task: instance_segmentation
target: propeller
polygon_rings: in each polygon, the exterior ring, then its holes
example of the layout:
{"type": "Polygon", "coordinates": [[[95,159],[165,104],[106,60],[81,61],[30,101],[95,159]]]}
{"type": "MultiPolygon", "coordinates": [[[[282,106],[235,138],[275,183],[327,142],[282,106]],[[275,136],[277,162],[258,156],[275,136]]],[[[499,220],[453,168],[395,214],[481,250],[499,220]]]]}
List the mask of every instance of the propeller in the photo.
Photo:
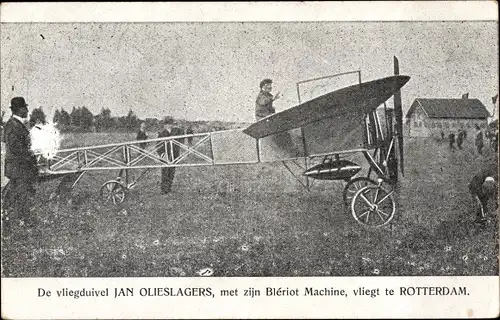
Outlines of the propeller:
{"type": "MultiPolygon", "coordinates": [[[[403,126],[403,115],[401,95],[401,91],[399,90],[394,93],[394,108],[396,124],[396,130],[398,149],[400,169],[403,176],[404,176],[404,149],[403,126]]],[[[399,62],[396,56],[394,56],[394,74],[399,76],[399,62]]]]}

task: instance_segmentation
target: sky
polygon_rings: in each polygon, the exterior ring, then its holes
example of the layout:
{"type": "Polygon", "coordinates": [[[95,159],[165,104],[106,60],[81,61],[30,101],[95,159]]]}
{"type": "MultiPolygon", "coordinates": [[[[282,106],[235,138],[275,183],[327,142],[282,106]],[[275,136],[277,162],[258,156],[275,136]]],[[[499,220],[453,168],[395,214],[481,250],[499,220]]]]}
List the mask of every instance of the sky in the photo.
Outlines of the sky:
{"type": "MultiPolygon", "coordinates": [[[[58,109],[63,108],[70,112],[72,108],[84,106],[96,115],[103,108],[109,108],[114,116],[124,115],[131,109],[139,118],[172,116],[177,119],[252,122],[259,82],[265,78],[273,79],[274,92],[280,91],[283,97],[274,103],[278,112],[298,104],[296,82],[353,70],[361,70],[362,81],[368,81],[393,75],[393,56],[397,56],[400,62],[400,73],[412,77],[402,91],[403,105],[405,112],[416,98],[459,98],[467,92],[470,98],[479,98],[490,111],[494,109],[490,98],[498,93],[498,22],[227,22],[111,23],[1,23],[1,110],[7,112],[11,97],[23,95],[32,108],[41,107],[50,116],[58,109]]],[[[357,82],[356,74],[334,80],[304,85],[305,98],[357,82]]]]}

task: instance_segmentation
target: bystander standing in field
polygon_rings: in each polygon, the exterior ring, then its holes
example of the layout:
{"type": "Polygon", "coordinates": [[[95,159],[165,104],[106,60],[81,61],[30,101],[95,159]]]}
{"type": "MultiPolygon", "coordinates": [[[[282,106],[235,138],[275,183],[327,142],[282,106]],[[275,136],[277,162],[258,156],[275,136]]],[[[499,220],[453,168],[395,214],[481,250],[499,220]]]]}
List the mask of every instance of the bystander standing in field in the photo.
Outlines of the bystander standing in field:
{"type": "Polygon", "coordinates": [[[444,132],[441,130],[440,134],[441,132],[441,140],[444,140],[445,136],[444,132]]]}
{"type": "Polygon", "coordinates": [[[265,79],[260,82],[260,91],[256,99],[256,105],[255,114],[256,122],[270,115],[275,113],[275,110],[273,106],[273,101],[277,100],[280,96],[279,91],[274,97],[271,93],[272,89],[272,79],[265,79]]]}
{"type": "Polygon", "coordinates": [[[483,146],[484,148],[483,134],[479,126],[477,125],[474,127],[476,128],[475,145],[477,149],[478,154],[482,155],[483,146]]]}
{"type": "Polygon", "coordinates": [[[458,149],[462,150],[462,145],[464,140],[464,136],[463,131],[459,129],[457,135],[457,145],[458,149]]]}
{"type": "Polygon", "coordinates": [[[485,135],[489,142],[489,146],[494,150],[497,151],[498,135],[498,134],[497,130],[488,129],[490,130],[486,130],[485,135]]]}
{"type": "Polygon", "coordinates": [[[34,154],[31,150],[30,132],[28,128],[28,105],[23,97],[16,97],[11,100],[11,106],[12,116],[5,125],[5,138],[6,148],[4,173],[6,177],[10,179],[8,183],[2,190],[3,208],[10,209],[24,225],[30,228],[36,226],[36,219],[30,215],[30,210],[35,192],[34,185],[38,176],[37,160],[34,154]]]}
{"type": "Polygon", "coordinates": [[[455,135],[452,131],[452,133],[450,133],[448,137],[449,141],[449,147],[452,152],[454,152],[455,148],[455,135]]]}
{"type": "Polygon", "coordinates": [[[498,154],[494,153],[485,160],[481,170],[472,178],[469,184],[469,190],[477,202],[476,218],[475,222],[479,223],[483,223],[486,221],[487,211],[487,205],[489,200],[493,200],[498,201],[498,154]]]}
{"type": "MultiPolygon", "coordinates": [[[[136,140],[147,140],[148,138],[146,131],[146,124],[143,122],[141,122],[139,130],[137,134],[136,140]]],[[[142,143],[138,145],[141,149],[145,149],[147,147],[147,143],[142,143]]]]}
{"type": "MultiPolygon", "coordinates": [[[[161,169],[160,191],[164,194],[171,192],[172,188],[173,181],[175,174],[175,167],[165,167],[161,169]]],[[[170,162],[177,158],[179,153],[179,147],[173,144],[171,140],[164,142],[160,142],[161,146],[159,147],[158,152],[161,157],[166,159],[170,162]]],[[[174,135],[172,121],[169,119],[165,119],[163,122],[163,130],[158,134],[158,138],[162,138],[169,137],[174,135]]]]}

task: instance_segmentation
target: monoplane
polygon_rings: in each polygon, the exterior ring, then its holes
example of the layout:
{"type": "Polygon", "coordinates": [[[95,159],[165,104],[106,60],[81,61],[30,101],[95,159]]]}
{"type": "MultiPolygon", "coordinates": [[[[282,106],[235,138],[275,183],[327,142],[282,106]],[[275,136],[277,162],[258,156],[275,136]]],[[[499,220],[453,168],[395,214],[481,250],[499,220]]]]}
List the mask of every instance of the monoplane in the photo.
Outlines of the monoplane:
{"type": "Polygon", "coordinates": [[[122,203],[127,194],[148,171],[155,168],[250,164],[276,162],[282,164],[305,189],[310,190],[316,180],[332,180],[346,182],[343,191],[343,199],[356,221],[365,226],[378,227],[386,225],[392,220],[396,212],[395,193],[397,189],[399,167],[402,174],[404,169],[402,107],[400,90],[411,78],[400,74],[398,60],[394,56],[394,75],[367,82],[361,82],[361,71],[354,71],[297,82],[298,105],[265,118],[243,129],[200,133],[140,141],[134,141],[59,150],[54,158],[49,161],[40,175],[40,181],[63,177],[64,181],[74,187],[85,174],[93,171],[114,170],[118,172],[117,177],[102,184],[99,195],[105,203],[122,203]],[[338,77],[347,74],[358,74],[358,83],[319,96],[307,101],[302,102],[300,86],[307,82],[338,77]],[[362,165],[350,160],[348,156],[353,154],[362,154],[368,165],[366,175],[361,176],[362,165]],[[394,96],[394,108],[389,108],[386,102],[394,96]],[[172,154],[157,154],[160,149],[166,150],[172,154]],[[145,142],[148,147],[140,148],[145,142]],[[174,147],[179,151],[174,154],[174,147]]]}

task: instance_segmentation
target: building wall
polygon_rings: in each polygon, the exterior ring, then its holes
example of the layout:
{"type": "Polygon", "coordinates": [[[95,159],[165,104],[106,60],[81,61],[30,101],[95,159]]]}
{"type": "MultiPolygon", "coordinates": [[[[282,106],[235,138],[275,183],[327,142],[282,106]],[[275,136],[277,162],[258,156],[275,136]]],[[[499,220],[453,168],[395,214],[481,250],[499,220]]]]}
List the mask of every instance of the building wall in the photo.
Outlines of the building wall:
{"type": "Polygon", "coordinates": [[[418,106],[411,115],[409,119],[407,119],[408,123],[407,128],[407,135],[413,137],[426,137],[430,135],[430,133],[426,125],[425,126],[425,121],[427,117],[422,108],[418,106]]]}
{"type": "Polygon", "coordinates": [[[441,132],[443,132],[446,138],[451,133],[457,133],[459,129],[464,130],[471,134],[474,132],[476,123],[483,130],[485,130],[487,126],[487,119],[468,119],[446,118],[428,118],[422,108],[418,106],[407,120],[406,132],[409,137],[441,137],[441,132]]]}

